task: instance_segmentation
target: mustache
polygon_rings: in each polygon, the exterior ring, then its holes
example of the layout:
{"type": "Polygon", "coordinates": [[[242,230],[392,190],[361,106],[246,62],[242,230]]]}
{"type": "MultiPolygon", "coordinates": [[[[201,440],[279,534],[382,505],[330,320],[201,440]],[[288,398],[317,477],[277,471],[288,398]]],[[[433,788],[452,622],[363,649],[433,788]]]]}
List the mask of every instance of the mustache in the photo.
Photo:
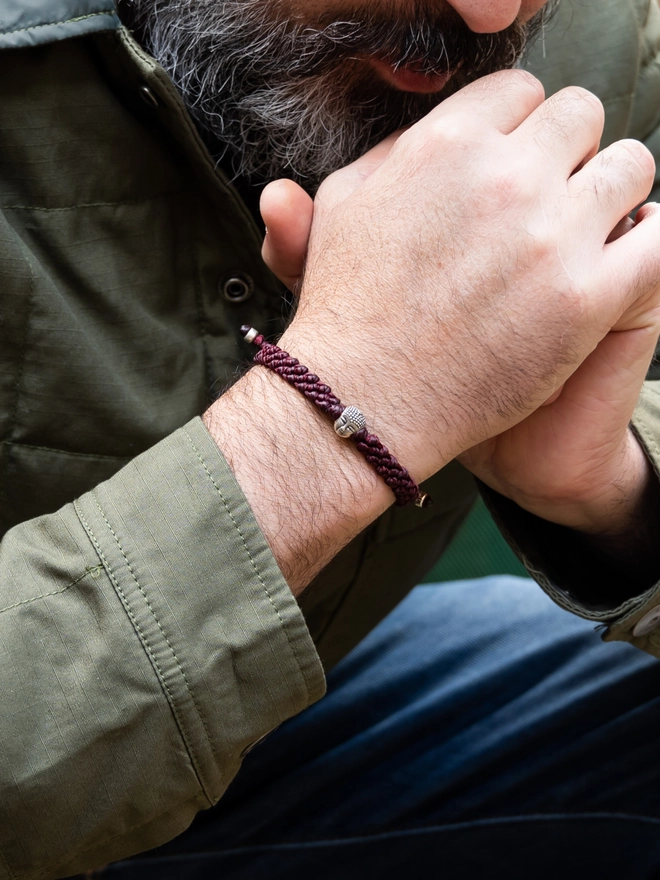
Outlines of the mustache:
{"type": "Polygon", "coordinates": [[[345,0],[352,8],[328,2],[329,10],[313,20],[301,21],[292,16],[290,0],[118,0],[121,17],[172,78],[212,155],[238,176],[259,184],[283,175],[299,180],[311,193],[328,174],[358,157],[394,130],[416,122],[441,101],[471,81],[496,70],[514,66],[537,32],[547,23],[559,0],[551,0],[528,24],[515,23],[501,33],[473,34],[450,5],[431,0],[403,0],[408,6],[391,10],[392,0],[345,0]],[[371,57],[428,74],[452,74],[440,93],[422,94],[399,91],[385,82],[367,61],[371,57]]]}
{"type": "Polygon", "coordinates": [[[357,10],[339,20],[329,20],[321,15],[314,25],[292,24],[284,15],[280,18],[277,11],[270,23],[280,40],[298,48],[295,65],[287,64],[287,72],[293,76],[313,76],[325,73],[343,60],[377,55],[395,68],[408,67],[427,75],[453,74],[464,70],[471,80],[493,71],[514,66],[541,29],[551,18],[560,0],[552,0],[527,23],[514,22],[502,32],[481,34],[472,32],[454,9],[448,6],[441,10],[427,0],[419,0],[409,13],[377,11],[365,14],[364,10],[357,10]]]}

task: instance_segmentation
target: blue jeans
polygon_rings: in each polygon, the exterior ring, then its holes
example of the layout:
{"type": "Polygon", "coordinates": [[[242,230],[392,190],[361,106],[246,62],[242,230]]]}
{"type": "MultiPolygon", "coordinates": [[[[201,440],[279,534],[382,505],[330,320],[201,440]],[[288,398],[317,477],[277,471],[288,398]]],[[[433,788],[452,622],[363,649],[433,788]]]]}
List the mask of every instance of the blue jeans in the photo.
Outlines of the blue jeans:
{"type": "Polygon", "coordinates": [[[275,732],[250,755],[221,803],[200,815],[186,833],[160,849],[109,866],[99,875],[110,880],[280,880],[382,880],[427,877],[543,880],[660,878],[660,663],[626,644],[602,644],[592,625],[555,607],[532,581],[509,577],[420,586],[329,675],[329,695],[275,732]]]}

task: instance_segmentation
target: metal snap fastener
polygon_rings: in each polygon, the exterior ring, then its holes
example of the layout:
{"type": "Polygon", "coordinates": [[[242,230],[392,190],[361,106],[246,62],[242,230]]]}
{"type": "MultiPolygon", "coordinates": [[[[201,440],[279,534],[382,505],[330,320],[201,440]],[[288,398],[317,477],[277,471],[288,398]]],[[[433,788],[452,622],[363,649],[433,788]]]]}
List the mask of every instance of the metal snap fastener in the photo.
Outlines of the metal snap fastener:
{"type": "Polygon", "coordinates": [[[633,636],[644,636],[656,628],[660,623],[660,606],[656,606],[638,621],[632,631],[633,636]]]}
{"type": "Polygon", "coordinates": [[[247,275],[243,273],[235,273],[224,280],[221,284],[221,291],[224,298],[228,301],[234,303],[241,303],[248,299],[252,294],[254,285],[252,279],[247,275]]]}
{"type": "Polygon", "coordinates": [[[159,105],[158,99],[155,96],[149,87],[145,85],[142,85],[139,90],[140,95],[144,102],[149,105],[153,107],[158,107],[159,105]]]}

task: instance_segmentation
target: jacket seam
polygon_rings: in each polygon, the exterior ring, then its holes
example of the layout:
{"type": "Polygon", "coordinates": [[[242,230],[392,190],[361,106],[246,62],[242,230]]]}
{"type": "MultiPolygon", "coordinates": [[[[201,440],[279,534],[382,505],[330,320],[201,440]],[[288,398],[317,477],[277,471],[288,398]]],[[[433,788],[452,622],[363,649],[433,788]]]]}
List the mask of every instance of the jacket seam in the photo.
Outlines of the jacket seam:
{"type": "MultiPolygon", "coordinates": [[[[658,459],[660,459],[660,447],[653,437],[646,431],[642,425],[634,424],[633,427],[636,433],[641,437],[658,459]]],[[[652,463],[653,469],[658,473],[658,468],[652,463]]]]}
{"type": "Polygon", "coordinates": [[[307,679],[297,651],[292,641],[279,609],[275,603],[268,587],[261,574],[243,533],[235,518],[226,498],[221,489],[217,484],[203,457],[198,450],[188,432],[183,428],[182,430],[198,459],[202,465],[209,479],[220,497],[224,507],[240,539],[254,571],[272,608],[275,612],[303,681],[308,702],[311,698],[307,679]]]}
{"type": "Polygon", "coordinates": [[[138,580],[117,535],[108,520],[97,499],[96,494],[92,493],[95,503],[114,539],[124,559],[126,565],[130,573],[158,627],[160,633],[176,662],[177,668],[184,682],[193,704],[197,712],[216,764],[220,764],[202,712],[196,701],[191,685],[174,648],[165,632],[161,623],[145,591],[138,580]]]}
{"type": "Polygon", "coordinates": [[[198,243],[194,242],[192,249],[194,264],[194,284],[198,331],[204,356],[206,390],[206,394],[208,401],[212,400],[212,390],[214,386],[213,371],[213,366],[208,344],[208,318],[203,299],[201,274],[198,243]]]}
{"type": "MultiPolygon", "coordinates": [[[[26,357],[34,307],[35,291],[35,273],[33,264],[29,254],[25,252],[25,259],[30,274],[29,289],[29,297],[26,306],[25,321],[20,346],[19,363],[15,382],[13,387],[14,399],[8,426],[9,439],[16,434],[18,423],[18,415],[21,399],[26,357]]],[[[4,473],[8,475],[8,465],[7,456],[4,456],[4,473]]]]}
{"type": "Polygon", "coordinates": [[[0,31],[0,36],[10,36],[10,35],[44,28],[58,26],[71,23],[75,23],[99,16],[111,15],[116,16],[115,8],[111,8],[103,10],[85,15],[59,21],[51,22],[43,22],[38,24],[12,30],[8,31],[0,31]]]}
{"type": "Polygon", "coordinates": [[[143,64],[148,68],[151,75],[166,94],[170,107],[185,130],[199,157],[215,183],[222,188],[223,196],[229,200],[232,206],[245,221],[252,241],[260,250],[262,242],[257,226],[245,204],[219,170],[219,162],[214,162],[190,116],[181,102],[180,96],[173,82],[165,70],[133,40],[132,35],[127,28],[122,27],[119,32],[122,43],[138,68],[143,64]]]}
{"type": "Polygon", "coordinates": [[[75,586],[89,576],[95,577],[103,568],[102,564],[89,568],[77,578],[65,586],[56,590],[14,603],[8,606],[0,608],[0,614],[45,598],[61,594],[75,586]]]}
{"type": "Polygon", "coordinates": [[[84,203],[59,207],[50,207],[34,205],[20,205],[12,204],[0,206],[0,210],[24,210],[44,212],[60,212],[71,211],[84,208],[107,207],[111,207],[138,204],[156,200],[180,193],[184,190],[180,188],[175,189],[131,199],[115,201],[84,203]]]}
{"type": "MultiPolygon", "coordinates": [[[[153,652],[150,642],[136,618],[131,606],[106,557],[94,532],[84,516],[77,500],[74,507],[101,560],[110,579],[121,600],[124,607],[157,674],[158,679],[164,691],[166,696],[196,776],[201,787],[210,804],[213,805],[213,799],[206,789],[194,750],[185,729],[182,717],[173,695],[158,661],[153,652]]],[[[144,592],[139,584],[123,550],[94,495],[90,493],[94,498],[95,503],[113,536],[126,562],[128,568],[143,597],[144,592]]],[[[153,616],[153,610],[148,601],[146,602],[153,616]]]]}
{"type": "Polygon", "coordinates": [[[100,454],[69,451],[56,448],[30,444],[25,444],[20,442],[9,440],[1,440],[1,444],[5,446],[17,447],[21,449],[41,451],[78,458],[85,458],[97,460],[104,460],[116,462],[127,462],[131,460],[132,456],[117,456],[100,454]]]}

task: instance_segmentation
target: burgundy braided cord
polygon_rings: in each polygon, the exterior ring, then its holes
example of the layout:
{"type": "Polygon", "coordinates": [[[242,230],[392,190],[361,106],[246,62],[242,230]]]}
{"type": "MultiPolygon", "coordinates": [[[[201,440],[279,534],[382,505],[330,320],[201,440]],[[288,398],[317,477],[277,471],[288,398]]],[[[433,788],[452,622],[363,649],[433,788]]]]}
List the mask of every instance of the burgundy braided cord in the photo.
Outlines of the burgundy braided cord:
{"type": "MultiPolygon", "coordinates": [[[[251,341],[259,349],[254,358],[255,362],[264,366],[276,373],[298,390],[321,410],[335,420],[343,413],[345,407],[329,386],[321,382],[318,376],[312,373],[294,357],[274,344],[266,342],[262,334],[257,334],[251,341]]],[[[431,497],[421,492],[409,473],[388,450],[375,435],[370,433],[364,428],[351,435],[350,439],[354,441],[358,449],[395,495],[397,505],[402,506],[414,501],[421,508],[433,503],[431,497]]],[[[240,329],[241,336],[246,337],[253,328],[243,325],[240,329]]]]}

